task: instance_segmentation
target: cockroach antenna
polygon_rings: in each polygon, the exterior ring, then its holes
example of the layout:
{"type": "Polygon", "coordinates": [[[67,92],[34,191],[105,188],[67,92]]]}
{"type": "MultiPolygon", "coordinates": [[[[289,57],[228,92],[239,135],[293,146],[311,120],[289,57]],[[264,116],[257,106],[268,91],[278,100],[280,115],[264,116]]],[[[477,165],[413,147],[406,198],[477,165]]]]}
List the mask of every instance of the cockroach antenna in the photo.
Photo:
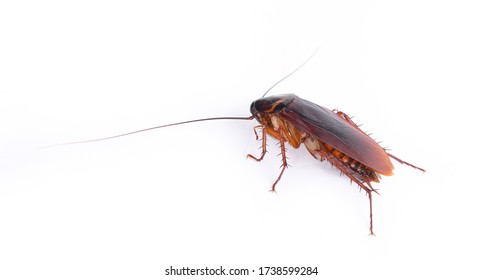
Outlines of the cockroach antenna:
{"type": "Polygon", "coordinates": [[[247,117],[218,117],[198,119],[186,121],[179,122],[163,125],[147,128],[139,130],[112,136],[94,139],[88,140],[69,142],[51,145],[40,147],[41,148],[49,148],[61,146],[79,144],[95,142],[107,140],[121,137],[153,130],[162,128],[167,127],[185,124],[197,122],[217,120],[250,120],[254,119],[254,116],[247,117]]]}
{"type": "MultiPolygon", "coordinates": [[[[255,118],[253,115],[248,117],[219,117],[205,118],[186,121],[179,122],[163,125],[148,128],[130,132],[116,135],[112,136],[94,139],[88,140],[76,141],[57,144],[44,146],[40,147],[40,149],[56,147],[70,145],[78,144],[89,143],[107,140],[117,138],[148,131],[167,127],[186,124],[190,123],[207,121],[220,120],[251,120],[255,118]]],[[[262,96],[263,97],[267,94],[280,83],[295,73],[314,57],[320,47],[319,46],[313,53],[310,57],[294,70],[271,86],[262,96]]]]}
{"type": "Polygon", "coordinates": [[[278,81],[269,88],[262,96],[262,98],[266,96],[271,90],[283,81],[291,76],[308,63],[316,54],[320,48],[319,46],[311,55],[310,57],[306,59],[303,63],[291,72],[278,81]]]}

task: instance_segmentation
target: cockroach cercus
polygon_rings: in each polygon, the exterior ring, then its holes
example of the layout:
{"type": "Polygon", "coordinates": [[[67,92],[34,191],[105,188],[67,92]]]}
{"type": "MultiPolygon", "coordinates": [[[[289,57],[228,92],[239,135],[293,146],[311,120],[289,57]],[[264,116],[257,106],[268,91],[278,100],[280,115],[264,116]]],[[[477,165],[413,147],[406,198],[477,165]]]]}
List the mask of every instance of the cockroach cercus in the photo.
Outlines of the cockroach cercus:
{"type": "Polygon", "coordinates": [[[280,173],[270,189],[274,192],[277,185],[288,166],[286,151],[287,143],[297,149],[303,144],[311,155],[319,161],[327,161],[367,193],[369,199],[370,225],[370,234],[373,235],[372,198],[372,193],[379,193],[372,187],[371,182],[379,182],[381,175],[392,176],[394,167],[391,162],[391,158],[401,163],[425,172],[425,170],[402,160],[389,153],[355,124],[347,114],[336,110],[330,110],[292,94],[284,94],[265,97],[267,93],[279,83],[300,69],[310,58],[303,64],[269,88],[261,98],[254,101],[250,106],[251,116],[245,117],[219,117],[198,119],[168,124],[103,138],[83,141],[64,143],[59,145],[75,144],[99,141],[125,136],[150,130],[190,123],[215,120],[257,120],[259,124],[254,127],[254,132],[257,140],[261,139],[261,153],[259,158],[250,154],[246,156],[257,161],[262,161],[267,151],[267,139],[268,135],[276,139],[279,143],[282,163],[280,173]],[[257,131],[261,131],[261,137],[257,131]]]}

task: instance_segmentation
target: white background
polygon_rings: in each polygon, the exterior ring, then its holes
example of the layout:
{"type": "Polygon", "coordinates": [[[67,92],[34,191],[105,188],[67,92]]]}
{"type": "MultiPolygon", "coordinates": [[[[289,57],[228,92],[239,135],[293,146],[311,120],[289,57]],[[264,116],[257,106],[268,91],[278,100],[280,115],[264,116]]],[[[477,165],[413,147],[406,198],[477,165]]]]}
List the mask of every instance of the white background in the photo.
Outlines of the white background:
{"type": "MultiPolygon", "coordinates": [[[[483,10],[478,1],[175,1],[95,1],[3,1],[0,5],[0,279],[165,279],[164,270],[170,266],[257,268],[261,266],[318,266],[320,279],[407,279],[439,278],[481,279],[482,240],[481,120],[483,59],[483,10]],[[260,153],[252,131],[255,121],[216,121],[169,128],[103,142],[38,150],[43,145],[102,137],[167,123],[205,117],[226,116],[249,116],[249,105],[271,85],[298,66],[320,45],[320,51],[305,67],[274,89],[271,94],[292,93],[329,108],[336,108],[350,114],[396,155],[429,171],[425,173],[395,163],[395,175],[376,185],[382,195],[374,197],[375,237],[369,236],[368,199],[334,169],[313,159],[304,148],[288,150],[290,166],[278,186],[276,194],[268,192],[279,171],[280,159],[275,141],[271,141],[266,159],[260,163],[245,158],[247,153],[260,153]]],[[[270,279],[260,275],[228,279],[270,279]]]]}

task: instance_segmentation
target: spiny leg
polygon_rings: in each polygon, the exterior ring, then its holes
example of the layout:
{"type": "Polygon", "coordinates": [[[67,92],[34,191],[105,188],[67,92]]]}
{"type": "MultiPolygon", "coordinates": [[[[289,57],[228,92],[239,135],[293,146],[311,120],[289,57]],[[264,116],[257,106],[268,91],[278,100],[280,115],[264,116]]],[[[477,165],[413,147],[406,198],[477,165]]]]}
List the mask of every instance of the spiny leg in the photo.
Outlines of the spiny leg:
{"type": "Polygon", "coordinates": [[[322,157],[327,159],[327,161],[337,168],[352,181],[354,182],[362,189],[366,192],[369,198],[370,208],[370,235],[374,235],[373,229],[373,225],[372,202],[372,192],[378,193],[376,189],[371,186],[370,182],[366,181],[365,182],[367,185],[364,184],[364,181],[354,176],[354,173],[351,173],[342,162],[341,162],[332,154],[323,150],[318,151],[322,157]]]}
{"type": "Polygon", "coordinates": [[[256,140],[260,139],[259,138],[258,135],[256,131],[256,128],[262,127],[262,147],[261,145],[262,151],[260,157],[258,158],[250,154],[247,154],[247,158],[249,157],[259,162],[263,159],[267,151],[266,149],[267,141],[267,135],[266,128],[260,125],[254,127],[254,132],[256,136],[256,140]]]}
{"type": "Polygon", "coordinates": [[[337,110],[333,110],[335,113],[347,122],[354,127],[358,129],[366,134],[367,134],[366,132],[362,131],[356,123],[352,121],[351,117],[345,113],[337,110]]]}
{"type": "Polygon", "coordinates": [[[347,120],[348,121],[353,123],[353,121],[352,121],[350,116],[343,112],[336,109],[333,109],[335,110],[331,110],[341,117],[347,120]]]}
{"type": "MultiPolygon", "coordinates": [[[[375,235],[373,231],[373,222],[372,205],[372,192],[368,192],[368,194],[370,205],[370,235],[375,235]]],[[[368,185],[370,186],[369,182],[368,185]]]]}
{"type": "Polygon", "coordinates": [[[256,137],[256,140],[259,140],[259,137],[257,131],[258,128],[263,128],[263,125],[258,125],[253,127],[253,131],[256,137]]]}
{"type": "Polygon", "coordinates": [[[373,217],[372,196],[372,192],[374,192],[378,194],[377,190],[373,188],[369,182],[366,182],[367,186],[362,182],[361,181],[356,179],[352,179],[353,177],[346,174],[344,175],[347,175],[353,181],[361,187],[361,189],[363,189],[365,190],[367,194],[369,199],[370,213],[370,235],[375,235],[373,229],[373,217]]]}
{"type": "Polygon", "coordinates": [[[286,155],[286,151],[284,141],[284,132],[280,127],[278,131],[277,131],[280,135],[280,140],[279,138],[281,151],[282,161],[282,168],[281,172],[278,177],[276,181],[273,183],[271,191],[275,193],[275,189],[276,185],[280,180],[285,170],[288,166],[286,155]]]}
{"type": "Polygon", "coordinates": [[[407,165],[411,167],[419,170],[423,172],[425,172],[427,171],[423,169],[407,162],[406,162],[391,154],[386,152],[388,156],[389,156],[400,163],[403,164],[407,165]]]}

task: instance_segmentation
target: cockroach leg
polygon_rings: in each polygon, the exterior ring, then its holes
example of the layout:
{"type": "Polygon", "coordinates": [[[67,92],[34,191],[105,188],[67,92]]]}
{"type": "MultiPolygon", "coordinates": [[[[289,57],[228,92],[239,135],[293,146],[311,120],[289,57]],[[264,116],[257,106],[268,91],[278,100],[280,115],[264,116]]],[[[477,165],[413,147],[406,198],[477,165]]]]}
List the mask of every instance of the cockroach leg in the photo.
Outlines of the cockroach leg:
{"type": "Polygon", "coordinates": [[[280,136],[279,142],[280,140],[280,145],[282,160],[282,168],[281,172],[275,182],[273,183],[271,191],[273,192],[277,192],[275,190],[276,185],[280,180],[285,170],[288,166],[286,154],[284,135],[284,132],[280,127],[278,131],[277,131],[280,136]]]}
{"type": "MultiPolygon", "coordinates": [[[[372,192],[368,192],[369,201],[370,205],[370,235],[375,235],[373,231],[373,222],[372,205],[372,192]]],[[[370,183],[367,184],[370,186],[370,183]]]]}
{"type": "Polygon", "coordinates": [[[426,172],[426,170],[409,163],[400,159],[397,157],[391,154],[386,151],[387,155],[400,163],[403,164],[407,165],[411,167],[419,170],[423,172],[426,172]]]}
{"type": "Polygon", "coordinates": [[[358,127],[360,126],[353,122],[351,117],[345,113],[334,109],[333,111],[339,116],[354,127],[365,133],[367,135],[369,135],[365,132],[363,131],[358,127]]]}
{"type": "Polygon", "coordinates": [[[373,228],[372,202],[372,192],[379,194],[376,189],[372,187],[369,181],[362,181],[354,175],[358,173],[351,173],[341,161],[331,153],[322,149],[317,152],[319,152],[321,157],[326,159],[330,163],[338,169],[352,181],[356,183],[360,188],[366,192],[369,198],[370,214],[370,235],[374,235],[373,228]]]}
{"type": "Polygon", "coordinates": [[[259,162],[263,159],[267,151],[266,147],[267,143],[267,135],[266,128],[260,125],[253,128],[256,136],[257,141],[258,139],[258,135],[255,128],[262,127],[262,147],[261,145],[262,151],[260,157],[258,158],[250,154],[247,154],[247,158],[251,158],[259,162]]]}
{"type": "Polygon", "coordinates": [[[351,120],[351,117],[347,114],[343,112],[338,110],[339,109],[333,109],[332,111],[341,117],[353,123],[351,120]]]}
{"type": "Polygon", "coordinates": [[[254,126],[253,129],[254,133],[256,137],[256,140],[259,140],[259,137],[257,131],[258,128],[263,128],[263,125],[256,125],[258,126],[254,126]]]}

